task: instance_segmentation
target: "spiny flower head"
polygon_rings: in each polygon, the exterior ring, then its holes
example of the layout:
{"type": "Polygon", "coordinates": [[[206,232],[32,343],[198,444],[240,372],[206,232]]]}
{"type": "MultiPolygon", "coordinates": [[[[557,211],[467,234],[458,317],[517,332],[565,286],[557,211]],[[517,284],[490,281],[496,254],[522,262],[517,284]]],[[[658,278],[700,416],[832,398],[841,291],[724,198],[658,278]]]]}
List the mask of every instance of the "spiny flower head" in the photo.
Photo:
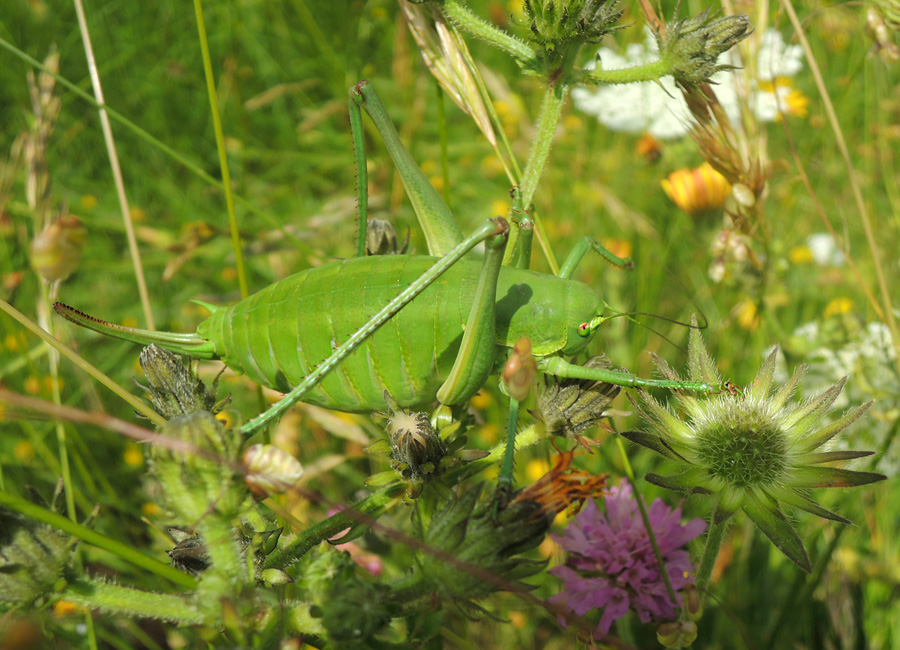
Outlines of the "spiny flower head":
{"type": "Polygon", "coordinates": [[[550,50],[554,50],[566,42],[597,43],[607,34],[616,29],[615,25],[625,10],[619,6],[618,0],[524,0],[523,13],[529,21],[533,39],[544,44],[550,50]]]}
{"type": "MultiPolygon", "coordinates": [[[[821,420],[842,390],[846,378],[805,402],[798,403],[790,399],[803,373],[802,365],[784,386],[776,387],[773,381],[777,348],[766,359],[752,383],[743,391],[727,383],[724,393],[705,399],[685,393],[679,393],[678,400],[689,418],[684,420],[663,406],[644,391],[639,391],[640,401],[631,401],[647,418],[653,427],[653,432],[627,432],[625,437],[687,467],[683,473],[673,476],[647,475],[647,480],[657,485],[684,492],[715,495],[714,524],[722,523],[741,508],[782,552],[807,572],[811,569],[809,560],[798,534],[781,509],[782,503],[844,524],[849,521],[822,507],[807,496],[808,489],[819,487],[852,487],[884,479],[884,475],[829,466],[828,464],[869,456],[872,452],[820,450],[826,443],[861,416],[872,402],[849,411],[833,422],[822,425],[821,420]]],[[[689,369],[691,380],[723,384],[698,332],[693,329],[689,347],[689,369]]],[[[668,379],[679,377],[662,360],[656,359],[659,370],[668,379]]]]}
{"type": "MultiPolygon", "coordinates": [[[[608,632],[612,623],[633,609],[644,623],[654,619],[673,619],[676,613],[675,605],[671,602],[651,543],[630,485],[625,481],[618,487],[613,487],[604,499],[605,514],[592,501],[571,521],[565,533],[554,538],[568,553],[566,564],[549,571],[563,580],[565,588],[549,602],[568,609],[580,618],[594,608],[604,610],[594,636],[598,639],[608,632]]],[[[707,526],[700,518],[681,525],[681,508],[671,509],[657,498],[650,506],[648,516],[673,589],[677,592],[692,582],[690,555],[681,547],[701,534],[707,526]]]]}

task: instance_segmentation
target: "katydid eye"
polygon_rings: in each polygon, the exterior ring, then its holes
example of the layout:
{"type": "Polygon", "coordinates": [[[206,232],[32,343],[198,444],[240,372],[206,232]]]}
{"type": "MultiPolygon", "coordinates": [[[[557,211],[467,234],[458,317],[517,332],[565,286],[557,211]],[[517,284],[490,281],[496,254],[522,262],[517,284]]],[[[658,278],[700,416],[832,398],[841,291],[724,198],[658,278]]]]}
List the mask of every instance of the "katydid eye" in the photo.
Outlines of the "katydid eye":
{"type": "Polygon", "coordinates": [[[580,336],[588,336],[590,333],[590,323],[581,323],[578,327],[577,331],[580,336]]]}

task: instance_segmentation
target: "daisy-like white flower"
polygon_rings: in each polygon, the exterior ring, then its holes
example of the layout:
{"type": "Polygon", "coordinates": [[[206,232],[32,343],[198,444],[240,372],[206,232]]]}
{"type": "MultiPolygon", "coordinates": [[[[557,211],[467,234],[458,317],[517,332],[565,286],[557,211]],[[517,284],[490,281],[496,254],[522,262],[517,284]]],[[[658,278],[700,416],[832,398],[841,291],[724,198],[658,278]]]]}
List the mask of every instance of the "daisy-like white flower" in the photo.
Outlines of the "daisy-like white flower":
{"type": "MultiPolygon", "coordinates": [[[[564,534],[552,537],[567,553],[566,563],[549,571],[562,579],[564,584],[561,592],[549,600],[551,604],[570,610],[579,618],[595,609],[603,611],[594,636],[600,638],[607,634],[613,622],[623,617],[630,610],[634,610],[642,621],[674,619],[677,612],[676,607],[671,601],[631,486],[623,481],[620,487],[612,487],[604,499],[605,513],[592,501],[572,520],[564,534]]],[[[707,524],[699,518],[681,525],[681,508],[671,509],[657,498],[650,506],[648,514],[654,536],[660,549],[671,585],[676,593],[693,582],[692,567],[688,552],[680,547],[702,534],[707,524]]],[[[560,622],[565,626],[565,619],[560,616],[560,622]]]]}
{"type": "MultiPolygon", "coordinates": [[[[659,139],[673,139],[686,135],[692,123],[691,114],[671,75],[656,81],[602,87],[596,90],[580,88],[571,91],[577,109],[593,115],[611,130],[634,133],[647,132],[659,139]]],[[[770,29],[763,34],[756,58],[756,78],[751,81],[749,107],[761,122],[771,122],[779,118],[782,112],[802,115],[805,106],[790,84],[790,79],[803,68],[803,49],[797,45],[786,45],[779,31],[770,29]]],[[[656,39],[648,28],[644,44],[630,44],[623,55],[608,48],[601,48],[597,55],[604,69],[610,70],[632,67],[658,60],[659,56],[656,39]]],[[[731,120],[738,123],[740,116],[738,88],[740,70],[725,70],[710,77],[719,101],[731,120]]],[[[719,58],[720,65],[741,66],[734,52],[728,51],[719,58]]]]}
{"type": "MultiPolygon", "coordinates": [[[[830,466],[873,454],[866,451],[822,451],[823,446],[862,415],[872,403],[863,404],[830,423],[820,423],[843,388],[846,378],[801,404],[790,399],[805,369],[801,365],[784,386],[775,386],[773,381],[777,348],[766,359],[753,382],[743,390],[725,383],[729,390],[707,399],[683,392],[677,398],[689,419],[684,420],[639,389],[640,400],[631,401],[652,424],[653,432],[630,432],[622,434],[635,443],[641,444],[686,467],[684,472],[673,476],[647,475],[648,482],[682,492],[713,495],[715,503],[712,524],[721,524],[741,509],[788,558],[807,571],[811,571],[810,561],[795,528],[782,511],[783,505],[796,507],[821,517],[844,523],[850,522],[816,503],[806,495],[815,487],[854,487],[887,478],[880,474],[830,466]]],[[[692,329],[689,350],[689,368],[691,380],[724,385],[697,329],[692,329]]],[[[668,380],[678,377],[664,361],[656,360],[660,371],[668,380]]]]}

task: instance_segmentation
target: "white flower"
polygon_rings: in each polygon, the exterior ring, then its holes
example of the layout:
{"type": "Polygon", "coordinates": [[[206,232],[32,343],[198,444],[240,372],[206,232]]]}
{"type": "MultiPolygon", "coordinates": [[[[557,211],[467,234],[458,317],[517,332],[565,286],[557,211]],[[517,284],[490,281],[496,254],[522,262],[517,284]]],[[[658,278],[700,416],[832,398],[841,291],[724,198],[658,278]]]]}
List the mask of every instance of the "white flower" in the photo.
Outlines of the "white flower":
{"type": "MultiPolygon", "coordinates": [[[[646,131],[658,139],[671,139],[686,135],[693,120],[680,91],[670,75],[655,82],[610,85],[594,90],[579,88],[571,91],[576,108],[597,117],[600,122],[615,131],[638,133],[646,131]]],[[[761,122],[771,122],[788,109],[787,98],[793,90],[789,87],[775,83],[779,77],[793,77],[802,67],[803,50],[798,46],[786,46],[780,33],[771,28],[763,35],[757,55],[757,79],[751,83],[749,102],[750,108],[761,122]]],[[[601,48],[598,53],[603,69],[612,70],[636,66],[659,59],[656,39],[646,27],[645,43],[629,45],[624,56],[609,48],[601,48]]],[[[732,121],[738,121],[740,117],[740,105],[738,99],[738,76],[741,70],[718,72],[711,80],[720,103],[732,121]]],[[[727,52],[720,59],[720,63],[739,66],[740,62],[734,52],[727,52]]],[[[587,64],[586,68],[593,68],[594,64],[587,64]]]]}
{"type": "Polygon", "coordinates": [[[813,256],[814,261],[820,266],[841,266],[844,262],[844,255],[838,248],[832,235],[827,233],[817,233],[810,235],[807,239],[807,245],[813,256]]]}

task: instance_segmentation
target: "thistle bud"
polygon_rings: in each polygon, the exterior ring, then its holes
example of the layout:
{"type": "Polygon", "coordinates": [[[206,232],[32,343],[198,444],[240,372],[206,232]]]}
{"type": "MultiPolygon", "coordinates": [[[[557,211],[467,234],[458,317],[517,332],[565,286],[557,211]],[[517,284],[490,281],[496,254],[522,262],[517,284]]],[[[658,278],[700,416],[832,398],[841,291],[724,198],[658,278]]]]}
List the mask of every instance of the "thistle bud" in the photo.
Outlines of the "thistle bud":
{"type": "MultiPolygon", "coordinates": [[[[0,603],[31,604],[36,598],[54,591],[59,582],[63,580],[63,571],[71,558],[74,539],[49,526],[0,507],[0,603]]],[[[54,511],[59,510],[59,503],[54,499],[54,511]]]]}
{"type": "Polygon", "coordinates": [[[656,35],[662,60],[667,60],[673,65],[673,76],[678,80],[696,84],[707,80],[717,72],[735,68],[726,64],[718,64],[718,57],[753,32],[747,15],[726,16],[710,21],[710,9],[695,17],[676,21],[668,25],[666,32],[656,35]]]}
{"type": "Polygon", "coordinates": [[[246,471],[245,481],[254,496],[261,500],[271,495],[284,493],[296,484],[302,476],[304,471],[300,462],[287,452],[273,445],[255,444],[245,450],[242,457],[242,464],[246,471]]]}
{"type": "Polygon", "coordinates": [[[63,281],[76,270],[80,263],[85,242],[87,238],[87,230],[80,219],[73,215],[66,215],[55,220],[33,239],[30,246],[30,257],[32,268],[47,282],[63,281]]]}
{"type": "Polygon", "coordinates": [[[607,34],[617,29],[615,25],[624,12],[617,0],[524,0],[523,12],[530,25],[532,39],[544,45],[547,50],[553,51],[565,42],[597,43],[607,34]]]}
{"type": "Polygon", "coordinates": [[[151,344],[142,351],[139,359],[141,367],[149,383],[145,389],[150,394],[150,398],[155,410],[167,420],[178,416],[201,411],[216,412],[215,384],[209,390],[190,367],[185,365],[178,355],[151,344]]]}
{"type": "Polygon", "coordinates": [[[526,337],[522,337],[516,343],[502,371],[502,377],[503,383],[510,396],[517,401],[525,401],[536,381],[537,375],[537,366],[533,355],[531,341],[526,337]]]}
{"type": "MultiPolygon", "coordinates": [[[[596,425],[606,414],[606,410],[622,388],[613,384],[582,379],[565,379],[545,375],[543,387],[539,395],[539,405],[548,432],[554,435],[570,437],[578,436],[596,425]]],[[[610,364],[603,355],[590,358],[583,366],[587,368],[609,368],[610,364]]]]}

